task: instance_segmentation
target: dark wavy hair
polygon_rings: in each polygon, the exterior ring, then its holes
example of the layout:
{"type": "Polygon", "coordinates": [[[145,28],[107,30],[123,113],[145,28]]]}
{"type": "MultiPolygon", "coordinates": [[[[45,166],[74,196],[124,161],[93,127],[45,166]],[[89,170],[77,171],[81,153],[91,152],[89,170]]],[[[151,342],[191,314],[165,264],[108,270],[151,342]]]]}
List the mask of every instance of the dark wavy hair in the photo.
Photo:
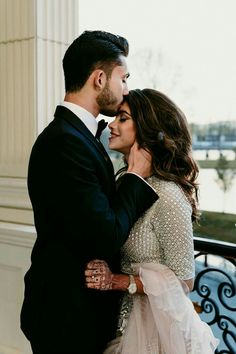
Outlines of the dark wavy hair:
{"type": "Polygon", "coordinates": [[[109,77],[113,69],[117,65],[121,65],[120,55],[127,57],[129,50],[129,45],[127,40],[123,37],[108,32],[96,30],[97,31],[84,31],[78,38],[77,37],[67,49],[63,59],[63,65],[65,81],[65,88],[67,92],[74,92],[79,90],[82,88],[92,72],[96,69],[101,69],[105,71],[108,77],[109,77]]]}
{"type": "Polygon", "coordinates": [[[132,117],[136,127],[136,138],[139,146],[150,151],[153,158],[153,173],[161,179],[175,182],[181,187],[192,206],[192,220],[196,222],[199,218],[199,213],[197,208],[198,200],[198,187],[196,180],[199,170],[196,162],[192,156],[192,143],[191,136],[186,118],[183,112],[177,107],[175,103],[162,93],[156,90],[151,89],[135,90],[130,90],[128,95],[124,99],[129,105],[132,117]]]}

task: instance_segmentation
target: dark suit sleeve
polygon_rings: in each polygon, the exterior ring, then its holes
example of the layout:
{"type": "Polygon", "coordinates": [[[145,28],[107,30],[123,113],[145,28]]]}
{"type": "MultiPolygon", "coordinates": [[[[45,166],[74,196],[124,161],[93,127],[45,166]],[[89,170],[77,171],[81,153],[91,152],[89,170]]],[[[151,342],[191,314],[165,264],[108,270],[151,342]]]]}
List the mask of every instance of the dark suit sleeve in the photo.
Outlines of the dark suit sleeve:
{"type": "Polygon", "coordinates": [[[103,257],[114,254],[118,251],[125,241],[133,224],[142,213],[149,208],[158,197],[151,187],[149,186],[137,176],[130,174],[123,176],[118,190],[112,203],[104,192],[104,176],[95,162],[94,151],[89,150],[84,143],[69,136],[64,138],[63,145],[60,146],[61,153],[59,163],[64,167],[60,169],[59,180],[63,184],[62,188],[58,188],[58,195],[57,206],[61,219],[67,229],[68,238],[72,238],[77,245],[82,245],[84,252],[87,248],[89,254],[94,253],[94,256],[103,257]]]}
{"type": "Polygon", "coordinates": [[[107,184],[112,183],[114,187],[114,177],[111,170],[109,175],[102,154],[85,140],[71,134],[64,134],[48,139],[47,135],[39,139],[33,150],[29,167],[28,183],[30,195],[33,206],[37,231],[41,239],[50,240],[54,242],[61,243],[70,248],[81,257],[88,258],[96,257],[103,258],[114,255],[124,243],[133,224],[142,213],[149,208],[158,197],[154,191],[140,177],[130,174],[123,176],[119,188],[114,196],[108,195],[107,184]]]}

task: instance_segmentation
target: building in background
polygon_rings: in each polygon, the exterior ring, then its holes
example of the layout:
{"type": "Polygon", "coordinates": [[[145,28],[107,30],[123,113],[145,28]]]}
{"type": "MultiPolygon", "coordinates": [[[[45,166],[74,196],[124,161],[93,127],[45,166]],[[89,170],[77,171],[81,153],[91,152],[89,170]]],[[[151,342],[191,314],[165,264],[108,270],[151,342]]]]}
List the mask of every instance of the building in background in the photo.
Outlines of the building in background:
{"type": "Polygon", "coordinates": [[[0,354],[29,354],[31,351],[27,341],[20,330],[20,323],[19,319],[24,290],[23,277],[29,266],[31,249],[35,239],[35,230],[33,226],[33,216],[27,190],[27,184],[26,180],[28,160],[32,145],[36,137],[53,116],[56,105],[64,98],[64,84],[61,60],[68,45],[78,34],[78,0],[0,0],[0,143],[0,354]]]}

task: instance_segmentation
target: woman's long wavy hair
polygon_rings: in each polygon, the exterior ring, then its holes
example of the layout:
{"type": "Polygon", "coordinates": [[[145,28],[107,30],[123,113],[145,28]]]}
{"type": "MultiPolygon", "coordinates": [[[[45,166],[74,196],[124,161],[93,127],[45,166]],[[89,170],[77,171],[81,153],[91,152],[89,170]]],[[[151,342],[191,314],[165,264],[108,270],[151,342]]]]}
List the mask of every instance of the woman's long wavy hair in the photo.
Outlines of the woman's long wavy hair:
{"type": "Polygon", "coordinates": [[[197,208],[198,200],[198,187],[196,180],[199,170],[197,165],[192,156],[192,141],[186,118],[182,111],[165,95],[157,90],[149,89],[137,90],[129,90],[129,95],[124,98],[129,105],[132,117],[136,127],[136,138],[139,146],[150,151],[153,158],[153,173],[161,179],[175,182],[181,187],[192,206],[192,220],[195,221],[199,219],[199,213],[197,208]]]}

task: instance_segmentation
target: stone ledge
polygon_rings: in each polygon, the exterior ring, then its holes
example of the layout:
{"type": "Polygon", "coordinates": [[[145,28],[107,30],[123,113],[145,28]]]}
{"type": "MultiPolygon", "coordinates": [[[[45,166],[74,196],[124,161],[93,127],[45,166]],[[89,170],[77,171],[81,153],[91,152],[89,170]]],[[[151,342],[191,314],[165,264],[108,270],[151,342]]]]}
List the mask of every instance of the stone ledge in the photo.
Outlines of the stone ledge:
{"type": "Polygon", "coordinates": [[[14,224],[10,223],[0,222],[0,243],[2,243],[16,246],[23,247],[32,248],[34,243],[36,239],[36,231],[34,226],[18,224],[14,224]]]}

